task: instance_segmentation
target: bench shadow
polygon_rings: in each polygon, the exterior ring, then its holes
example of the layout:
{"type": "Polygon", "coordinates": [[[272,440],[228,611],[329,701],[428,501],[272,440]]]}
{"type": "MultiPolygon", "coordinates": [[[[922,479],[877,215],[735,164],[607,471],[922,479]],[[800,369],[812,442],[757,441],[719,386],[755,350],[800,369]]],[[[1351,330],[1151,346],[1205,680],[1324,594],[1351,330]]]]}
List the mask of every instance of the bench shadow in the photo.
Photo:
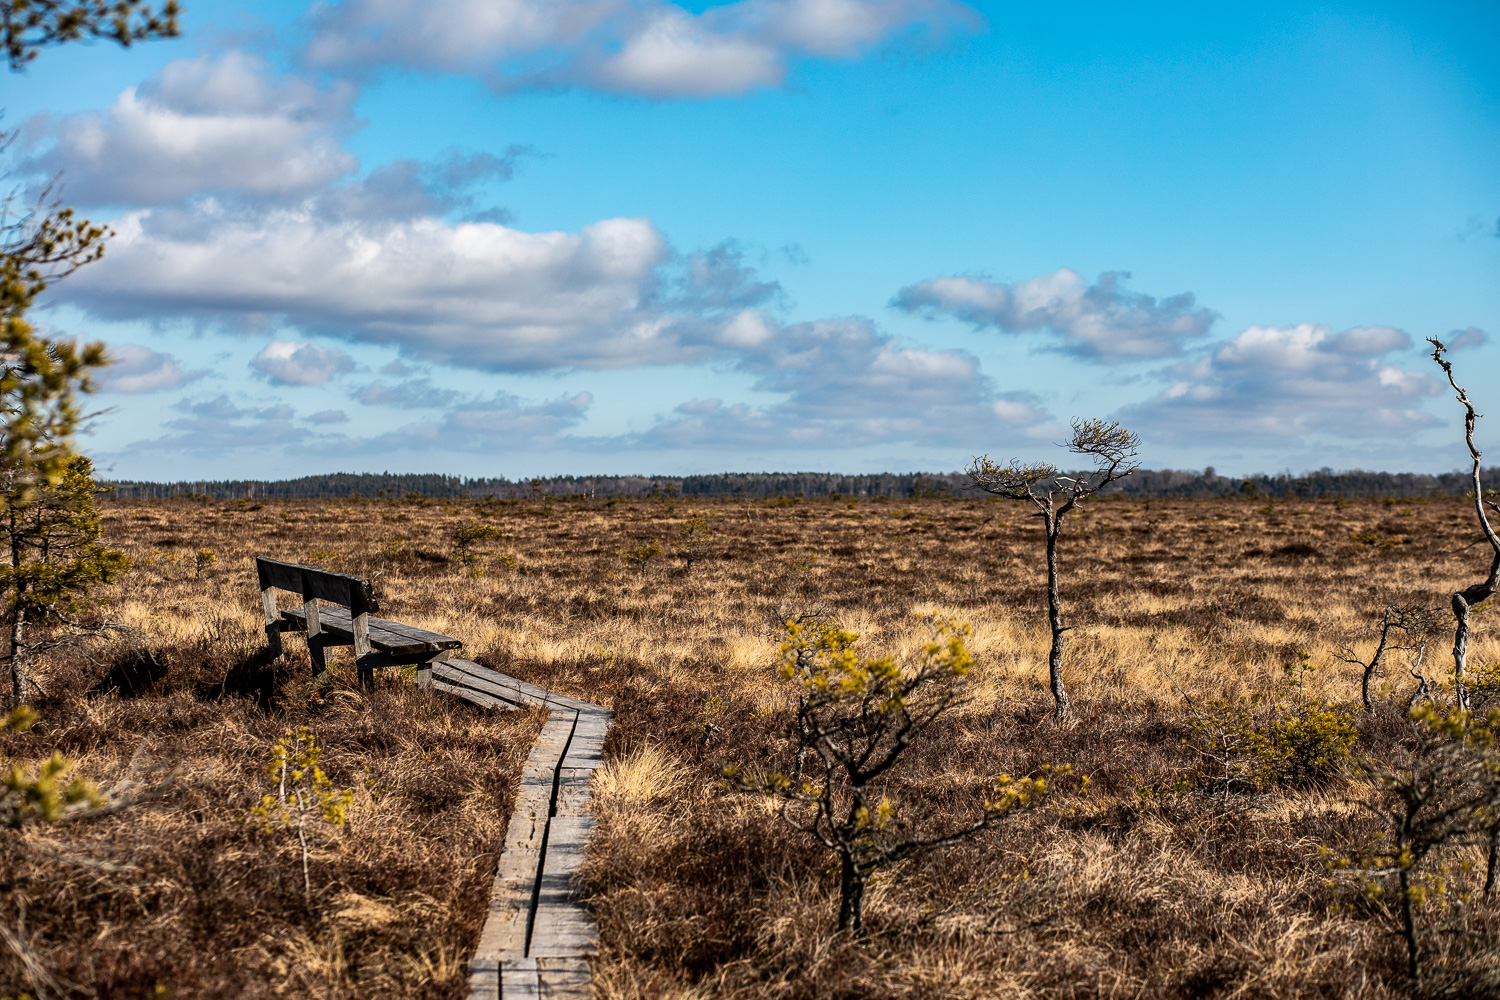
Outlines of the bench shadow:
{"type": "Polygon", "coordinates": [[[142,646],[132,646],[114,659],[107,673],[87,690],[87,697],[94,697],[111,694],[121,698],[137,698],[156,688],[166,675],[167,666],[163,657],[155,650],[142,646]]]}
{"type": "Polygon", "coordinates": [[[292,672],[284,657],[278,655],[268,648],[263,648],[244,656],[237,657],[227,665],[220,679],[213,681],[200,681],[193,686],[193,695],[201,701],[217,701],[229,698],[249,698],[254,700],[261,711],[270,711],[282,686],[291,679],[292,672]]]}
{"type": "Polygon", "coordinates": [[[198,701],[209,702],[235,698],[251,698],[261,711],[271,711],[283,687],[292,680],[296,670],[286,657],[279,656],[266,644],[263,633],[228,621],[211,621],[197,640],[180,646],[158,648],[139,643],[118,647],[100,665],[107,669],[87,690],[87,697],[113,696],[123,699],[159,697],[185,691],[198,701]]]}

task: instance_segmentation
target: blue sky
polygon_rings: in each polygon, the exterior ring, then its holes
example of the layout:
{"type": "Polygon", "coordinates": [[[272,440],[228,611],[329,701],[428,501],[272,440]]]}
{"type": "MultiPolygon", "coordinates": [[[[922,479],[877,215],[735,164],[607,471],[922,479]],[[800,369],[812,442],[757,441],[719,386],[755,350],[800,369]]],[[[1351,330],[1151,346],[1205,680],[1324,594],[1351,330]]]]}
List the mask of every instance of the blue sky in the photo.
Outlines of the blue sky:
{"type": "Polygon", "coordinates": [[[1329,466],[1444,471],[1464,461],[1455,410],[1422,346],[1431,334],[1455,342],[1454,362],[1482,409],[1500,410],[1500,168],[1500,11],[1492,4],[1261,5],[1240,11],[1171,4],[967,5],[947,0],[756,0],[677,6],[662,0],[349,0],[251,5],[187,0],[182,38],[121,51],[105,45],[54,49],[5,82],[11,182],[24,193],[59,175],[66,199],[117,230],[106,259],[57,285],[41,320],[56,331],[106,341],[114,355],[84,447],[118,478],[278,477],[333,470],[438,471],[474,475],[817,469],[856,471],[959,468],[977,453],[1051,458],[1072,417],[1118,418],[1142,434],[1145,464],[1240,473],[1329,466]]]}

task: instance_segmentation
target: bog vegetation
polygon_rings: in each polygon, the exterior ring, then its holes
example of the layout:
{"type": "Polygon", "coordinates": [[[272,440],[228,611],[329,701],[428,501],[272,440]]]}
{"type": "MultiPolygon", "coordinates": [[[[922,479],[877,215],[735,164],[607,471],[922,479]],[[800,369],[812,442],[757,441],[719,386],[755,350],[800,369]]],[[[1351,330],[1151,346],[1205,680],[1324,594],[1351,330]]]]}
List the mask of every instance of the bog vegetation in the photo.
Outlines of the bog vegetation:
{"type": "Polygon", "coordinates": [[[602,931],[595,983],[599,997],[1138,996],[1410,996],[1413,951],[1422,995],[1497,995],[1500,913],[1486,887],[1497,815],[1489,810],[1500,641],[1485,602],[1470,610],[1467,714],[1452,688],[1452,596],[1486,574],[1472,500],[1093,501],[1074,510],[1059,545],[1072,722],[1054,722],[1043,537],[1022,506],[976,493],[953,499],[627,500],[97,501],[103,544],[130,560],[128,570],[95,588],[112,631],[38,654],[29,728],[0,735],[9,788],[44,779],[50,791],[12,793],[0,857],[0,995],[459,997],[517,774],[540,720],[433,700],[386,672],[371,695],[358,692],[346,653],[333,652],[335,684],[318,690],[298,642],[281,664],[265,659],[253,556],[305,561],[371,577],[390,615],[461,638],[477,661],[616,710],[595,803],[601,824],[584,873],[602,931]],[[805,700],[811,691],[875,692],[878,706],[926,665],[932,676],[909,703],[926,723],[889,768],[865,782],[850,826],[850,773],[842,759],[818,755],[819,719],[851,716],[847,697],[805,700]],[[843,853],[864,871],[857,929],[840,930],[843,853]],[[127,778],[140,804],[83,819],[127,778]],[[1437,609],[1436,623],[1384,627],[1391,609],[1437,609]],[[807,796],[745,794],[752,776],[807,796]],[[1360,691],[1385,629],[1366,710],[1360,691]],[[958,834],[934,850],[886,850],[958,834]],[[36,808],[81,815],[42,823],[36,808]],[[297,761],[315,750],[319,778],[297,761]],[[1027,801],[1005,801],[1027,779],[1027,801]]]}

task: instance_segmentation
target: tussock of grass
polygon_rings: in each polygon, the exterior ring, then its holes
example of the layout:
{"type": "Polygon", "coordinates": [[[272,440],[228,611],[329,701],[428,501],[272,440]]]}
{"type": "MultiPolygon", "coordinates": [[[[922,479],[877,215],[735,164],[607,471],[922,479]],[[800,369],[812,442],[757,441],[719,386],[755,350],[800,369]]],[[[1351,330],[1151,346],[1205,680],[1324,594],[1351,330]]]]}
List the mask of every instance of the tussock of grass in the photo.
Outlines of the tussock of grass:
{"type": "Polygon", "coordinates": [[[612,759],[596,772],[593,781],[593,793],[601,799],[647,804],[671,798],[687,781],[688,769],[658,746],[647,743],[636,747],[612,759]]]}

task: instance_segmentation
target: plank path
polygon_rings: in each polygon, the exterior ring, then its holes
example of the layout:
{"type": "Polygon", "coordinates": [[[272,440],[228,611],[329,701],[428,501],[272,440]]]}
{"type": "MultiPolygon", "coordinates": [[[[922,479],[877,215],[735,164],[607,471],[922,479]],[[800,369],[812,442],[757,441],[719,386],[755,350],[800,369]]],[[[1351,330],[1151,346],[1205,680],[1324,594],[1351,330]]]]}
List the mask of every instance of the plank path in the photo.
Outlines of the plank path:
{"type": "Polygon", "coordinates": [[[432,664],[431,687],[486,707],[504,709],[542,705],[549,716],[527,760],[491,892],[488,913],[470,969],[469,996],[473,1000],[522,1000],[526,998],[585,998],[593,996],[588,958],[597,948],[597,925],[573,889],[573,881],[596,823],[588,811],[592,773],[602,764],[601,747],[613,716],[608,709],[557,694],[462,659],[452,658],[432,664]]]}

